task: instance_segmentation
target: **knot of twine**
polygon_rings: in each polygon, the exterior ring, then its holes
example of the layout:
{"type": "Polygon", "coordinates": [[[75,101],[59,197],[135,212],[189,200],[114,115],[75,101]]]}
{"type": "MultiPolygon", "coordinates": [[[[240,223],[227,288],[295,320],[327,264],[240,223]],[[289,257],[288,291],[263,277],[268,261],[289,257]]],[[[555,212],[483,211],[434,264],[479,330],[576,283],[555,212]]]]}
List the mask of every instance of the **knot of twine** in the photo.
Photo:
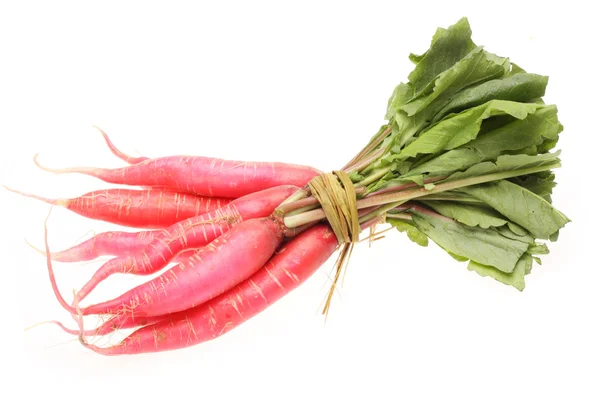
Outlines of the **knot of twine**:
{"type": "Polygon", "coordinates": [[[346,172],[342,171],[334,171],[332,172],[319,175],[312,179],[308,184],[312,194],[321,205],[326,217],[340,244],[354,243],[359,240],[360,229],[358,213],[356,202],[356,194],[353,183],[346,172]]]}

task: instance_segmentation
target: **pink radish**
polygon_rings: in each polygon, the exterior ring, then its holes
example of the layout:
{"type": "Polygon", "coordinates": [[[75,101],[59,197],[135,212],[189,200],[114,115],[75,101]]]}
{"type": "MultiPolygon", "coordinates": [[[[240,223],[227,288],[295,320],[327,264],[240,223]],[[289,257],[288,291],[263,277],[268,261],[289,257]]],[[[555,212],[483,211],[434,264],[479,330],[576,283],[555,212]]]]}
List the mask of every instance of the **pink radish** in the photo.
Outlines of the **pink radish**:
{"type": "Polygon", "coordinates": [[[128,256],[120,257],[110,260],[104,264],[82,288],[77,295],[77,302],[81,301],[101,282],[116,273],[125,273],[139,275],[148,275],[158,271],[167,265],[178,254],[185,249],[198,248],[206,245],[244,220],[269,216],[279,204],[295,192],[298,188],[289,185],[272,188],[236,199],[221,209],[177,223],[163,231],[153,234],[153,240],[142,249],[128,256]]]}
{"type": "Polygon", "coordinates": [[[324,225],[318,225],[302,233],[285,245],[260,269],[251,277],[224,293],[201,305],[172,315],[159,322],[138,329],[118,344],[107,348],[103,348],[87,343],[81,334],[80,340],[87,348],[104,355],[126,355],[166,351],[184,348],[217,338],[258,314],[303,283],[335,252],[338,242],[332,230],[324,225]]]}
{"type": "Polygon", "coordinates": [[[140,228],[160,228],[167,227],[179,221],[215,210],[229,203],[232,199],[224,198],[205,197],[164,189],[157,190],[151,189],[142,190],[122,189],[108,189],[91,192],[75,198],[65,199],[51,199],[18,191],[5,187],[7,190],[54,205],[66,208],[78,214],[91,219],[100,220],[124,226],[140,228]]]}
{"type": "Polygon", "coordinates": [[[136,164],[121,168],[109,169],[82,167],[78,168],[54,169],[41,166],[37,161],[37,154],[34,160],[37,166],[47,171],[60,174],[65,173],[77,173],[92,176],[109,183],[138,186],[154,186],[167,187],[204,196],[232,198],[237,198],[251,193],[282,185],[288,185],[303,186],[320,173],[317,170],[306,166],[272,162],[256,162],[236,161],[196,156],[172,156],[150,159],[136,164]]]}

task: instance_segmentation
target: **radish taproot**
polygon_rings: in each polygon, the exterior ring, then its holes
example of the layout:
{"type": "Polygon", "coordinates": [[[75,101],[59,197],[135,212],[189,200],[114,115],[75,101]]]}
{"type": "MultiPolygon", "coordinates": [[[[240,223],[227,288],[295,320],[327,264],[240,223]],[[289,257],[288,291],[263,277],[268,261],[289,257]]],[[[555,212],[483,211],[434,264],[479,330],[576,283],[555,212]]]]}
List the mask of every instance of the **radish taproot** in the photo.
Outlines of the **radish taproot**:
{"type": "Polygon", "coordinates": [[[236,198],[265,189],[283,185],[303,186],[321,172],[311,167],[275,162],[255,162],[237,161],[197,156],[170,156],[151,159],[125,167],[110,169],[85,167],[57,169],[42,166],[37,160],[36,154],[34,161],[38,167],[44,170],[58,174],[69,173],[75,173],[88,175],[109,183],[127,185],[150,187],[154,186],[167,187],[203,196],[232,198],[236,198]]]}
{"type": "Polygon", "coordinates": [[[9,191],[53,205],[63,207],[84,217],[129,227],[150,229],[167,227],[179,221],[215,210],[228,204],[233,199],[225,198],[206,197],[164,189],[109,189],[90,192],[76,198],[51,199],[5,187],[9,191]]]}
{"type": "MultiPolygon", "coordinates": [[[[223,293],[249,277],[265,264],[273,254],[284,238],[285,229],[278,219],[271,217],[243,221],[206,246],[198,250],[188,261],[176,265],[155,278],[136,287],[113,299],[79,309],[77,299],[74,301],[75,307],[68,305],[58,289],[53,272],[51,258],[47,256],[49,275],[53,289],[61,305],[72,314],[91,315],[109,314],[114,315],[127,314],[137,317],[158,316],[188,309],[200,304],[223,293]]],[[[49,253],[46,230],[45,239],[46,252],[49,253]]]]}
{"type": "Polygon", "coordinates": [[[112,275],[118,273],[140,275],[147,275],[157,272],[166,265],[183,250],[193,248],[198,248],[208,244],[227,231],[244,220],[269,216],[277,206],[298,189],[296,186],[287,185],[269,189],[244,196],[234,200],[224,207],[202,215],[178,222],[166,229],[153,234],[153,240],[140,250],[128,256],[118,257],[110,260],[100,267],[92,277],[77,294],[77,301],[82,301],[98,284],[112,275]]]}
{"type": "Polygon", "coordinates": [[[145,230],[136,232],[114,231],[101,232],[86,240],[72,247],[51,254],[52,260],[60,262],[76,262],[89,261],[104,256],[127,256],[141,250],[153,240],[156,234],[160,233],[160,230],[145,230]]]}
{"type": "MultiPolygon", "coordinates": [[[[153,240],[154,235],[161,231],[147,231],[131,232],[112,231],[108,232],[103,232],[77,245],[62,251],[52,253],[51,257],[53,261],[62,262],[76,262],[89,261],[102,256],[127,256],[141,250],[153,240]]],[[[173,262],[180,262],[191,255],[196,248],[191,248],[182,251],[171,260],[173,262]]],[[[43,251],[38,249],[31,245],[39,252],[45,255],[43,251]]]]}
{"type": "Polygon", "coordinates": [[[128,355],[175,350],[187,347],[220,337],[258,314],[306,281],[334,253],[338,245],[338,241],[331,228],[325,225],[318,225],[298,235],[287,243],[251,277],[226,292],[199,306],[168,316],[164,320],[138,329],[119,343],[111,347],[104,348],[88,343],[82,334],[81,341],[88,349],[103,355],[128,355]]]}

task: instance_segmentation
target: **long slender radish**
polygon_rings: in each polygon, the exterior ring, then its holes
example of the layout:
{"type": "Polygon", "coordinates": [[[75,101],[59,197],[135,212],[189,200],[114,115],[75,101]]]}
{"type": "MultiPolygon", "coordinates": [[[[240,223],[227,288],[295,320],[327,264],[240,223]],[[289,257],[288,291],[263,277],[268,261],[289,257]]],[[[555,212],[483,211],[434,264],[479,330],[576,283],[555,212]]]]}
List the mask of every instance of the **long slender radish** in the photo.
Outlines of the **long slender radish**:
{"type": "Polygon", "coordinates": [[[171,156],[152,159],[122,168],[108,169],[84,167],[76,168],[54,169],[45,167],[39,164],[36,156],[34,160],[37,166],[52,173],[77,173],[92,176],[109,183],[138,186],[160,186],[167,187],[204,196],[217,197],[236,198],[262,190],[282,185],[303,186],[321,172],[317,170],[306,166],[273,162],[255,162],[237,161],[197,156],[171,156]]]}
{"type": "Polygon", "coordinates": [[[233,199],[223,198],[204,197],[170,190],[157,190],[109,189],[90,192],[78,197],[67,199],[51,199],[19,191],[5,187],[7,190],[54,205],[64,207],[78,214],[91,219],[100,220],[124,226],[139,228],[164,228],[183,220],[215,210],[228,204],[233,199]]]}
{"type": "MultiPolygon", "coordinates": [[[[118,330],[125,329],[134,328],[155,323],[161,321],[169,315],[162,315],[146,317],[147,316],[137,316],[130,314],[118,314],[116,315],[110,315],[108,319],[99,326],[95,328],[86,330],[82,333],[86,336],[101,336],[106,335],[118,330]]],[[[172,259],[173,263],[180,263],[187,262],[195,254],[198,249],[189,249],[182,252],[172,259]]],[[[75,335],[79,335],[80,334],[79,330],[68,328],[59,321],[48,321],[44,323],[54,324],[61,328],[64,332],[75,335]]]]}
{"type": "MultiPolygon", "coordinates": [[[[76,262],[89,261],[102,256],[125,256],[130,255],[145,248],[153,239],[156,233],[161,231],[151,231],[129,232],[112,231],[98,234],[76,246],[59,252],[55,252],[51,254],[52,260],[60,262],[76,262]]],[[[172,262],[180,262],[191,255],[196,248],[193,248],[183,251],[173,258],[172,262]]],[[[44,254],[44,252],[36,248],[40,253],[44,254]]]]}
{"type": "MultiPolygon", "coordinates": [[[[138,328],[144,326],[158,323],[162,321],[173,321],[189,313],[191,309],[171,314],[146,317],[136,317],[130,314],[124,314],[112,315],[98,327],[83,331],[83,336],[101,336],[110,334],[116,331],[133,328],[138,328]]],[[[278,262],[276,254],[266,265],[262,267],[273,281],[278,280],[285,282],[285,278],[295,280],[298,285],[309,277],[311,273],[307,265],[304,265],[302,270],[297,271],[292,268],[286,269],[284,265],[280,265],[274,269],[271,269],[274,264],[278,262]],[[285,277],[276,278],[280,273],[285,273],[285,277]]],[[[287,251],[289,255],[294,256],[292,252],[300,252],[301,246],[309,246],[310,235],[307,234],[300,239],[295,238],[289,243],[282,246],[277,252],[279,253],[287,251]]],[[[320,229],[316,229],[311,235],[321,237],[326,241],[331,241],[332,232],[326,234],[327,228],[321,225],[320,229]]],[[[54,323],[67,333],[77,335],[82,334],[76,329],[70,329],[66,327],[61,323],[57,321],[48,321],[54,323]]],[[[250,278],[256,283],[264,282],[264,278],[259,271],[250,278]]],[[[229,295],[231,298],[230,292],[234,291],[238,288],[234,288],[221,296],[229,295]]],[[[335,249],[334,244],[328,251],[332,253],[335,249]]],[[[236,308],[239,310],[244,310],[244,304],[236,308]]],[[[318,250],[319,246],[313,246],[310,250],[318,250]]],[[[291,291],[293,282],[286,288],[291,291]]],[[[270,299],[277,300],[269,295],[270,299]]],[[[326,252],[320,256],[325,257],[326,252]]],[[[188,251],[184,253],[189,253],[192,251],[188,251]]],[[[244,285],[243,281],[240,285],[244,285]]]]}
{"type": "Polygon", "coordinates": [[[302,233],[283,246],[263,267],[251,277],[223,294],[199,306],[172,315],[160,322],[146,326],[135,331],[118,344],[107,348],[103,348],[87,343],[81,334],[80,339],[87,348],[104,355],[127,355],[175,350],[187,347],[217,338],[252,318],[306,281],[336,250],[338,243],[333,231],[325,225],[318,225],[302,233]]]}
{"type": "Polygon", "coordinates": [[[92,260],[102,256],[125,256],[130,255],[145,248],[161,230],[146,230],[136,232],[112,231],[98,233],[91,238],[70,248],[60,251],[51,254],[52,260],[60,262],[79,262],[92,260]]]}
{"type": "Polygon", "coordinates": [[[127,154],[123,152],[114,145],[108,136],[100,127],[94,126],[102,135],[109,149],[115,156],[129,164],[137,164],[149,160],[149,158],[141,156],[139,157],[134,157],[127,154]]]}
{"type": "MultiPolygon", "coordinates": [[[[89,315],[100,314],[128,314],[136,317],[164,315],[191,308],[219,295],[251,276],[269,260],[284,238],[285,228],[277,218],[268,217],[244,221],[196,252],[187,262],[178,264],[157,277],[134,288],[116,298],[80,309],[68,305],[60,294],[55,281],[51,262],[47,262],[52,286],[59,301],[64,308],[73,314],[89,315]]],[[[47,240],[45,240],[47,253],[49,253],[47,240]]]]}
{"type": "Polygon", "coordinates": [[[211,242],[216,238],[243,221],[248,219],[265,217],[271,214],[277,206],[297,190],[297,187],[287,185],[269,189],[238,198],[222,208],[206,214],[185,220],[173,225],[165,230],[155,234],[153,240],[141,250],[131,255],[108,260],[77,293],[76,300],[80,302],[101,282],[116,273],[125,273],[137,275],[148,275],[158,271],[169,263],[182,250],[201,247],[211,242]]]}

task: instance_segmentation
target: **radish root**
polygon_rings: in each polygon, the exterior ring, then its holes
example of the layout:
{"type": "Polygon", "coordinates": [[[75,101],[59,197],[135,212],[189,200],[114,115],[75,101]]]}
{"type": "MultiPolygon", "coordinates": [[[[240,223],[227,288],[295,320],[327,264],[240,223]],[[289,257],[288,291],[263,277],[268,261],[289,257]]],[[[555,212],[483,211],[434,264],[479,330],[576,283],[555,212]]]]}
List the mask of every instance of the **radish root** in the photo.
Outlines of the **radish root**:
{"type": "Polygon", "coordinates": [[[129,164],[135,164],[143,162],[149,159],[148,157],[144,157],[142,156],[138,157],[134,157],[124,153],[115,146],[112,142],[108,136],[102,129],[97,126],[93,125],[93,127],[99,131],[102,135],[109,149],[115,156],[129,164]]]}
{"type": "Polygon", "coordinates": [[[50,321],[45,321],[39,322],[25,328],[24,331],[27,331],[40,326],[49,324],[58,326],[61,329],[65,332],[69,334],[75,335],[79,334],[79,329],[73,329],[67,328],[64,324],[59,321],[55,320],[48,320],[50,321]]]}
{"type": "Polygon", "coordinates": [[[93,176],[95,176],[97,170],[96,168],[86,167],[59,168],[53,168],[47,167],[39,163],[38,158],[39,154],[34,154],[33,160],[36,166],[42,170],[48,172],[58,174],[78,173],[93,176]]]}
{"type": "Polygon", "coordinates": [[[69,204],[69,200],[61,198],[57,199],[53,199],[33,194],[20,191],[3,185],[4,188],[9,191],[20,195],[29,198],[35,199],[46,203],[51,205],[63,207],[67,207],[69,204]]]}

